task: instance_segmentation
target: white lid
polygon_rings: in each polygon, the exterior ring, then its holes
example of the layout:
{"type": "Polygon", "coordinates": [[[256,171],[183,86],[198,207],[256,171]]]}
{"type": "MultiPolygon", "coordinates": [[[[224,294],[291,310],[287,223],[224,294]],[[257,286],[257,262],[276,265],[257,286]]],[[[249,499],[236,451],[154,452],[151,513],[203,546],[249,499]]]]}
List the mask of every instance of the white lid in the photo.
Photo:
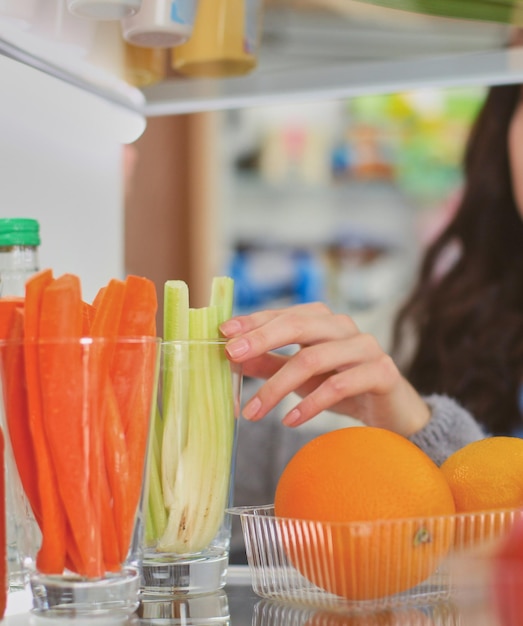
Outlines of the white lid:
{"type": "Polygon", "coordinates": [[[188,40],[192,33],[197,0],[143,0],[139,13],[122,20],[122,34],[126,41],[137,46],[167,48],[179,45],[188,40]]]}

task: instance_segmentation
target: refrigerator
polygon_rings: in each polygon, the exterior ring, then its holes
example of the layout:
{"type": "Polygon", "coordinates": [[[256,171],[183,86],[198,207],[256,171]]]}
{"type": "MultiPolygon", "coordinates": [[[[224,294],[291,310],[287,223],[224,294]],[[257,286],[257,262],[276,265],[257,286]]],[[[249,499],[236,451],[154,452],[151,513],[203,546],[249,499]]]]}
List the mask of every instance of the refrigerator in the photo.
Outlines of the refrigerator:
{"type": "Polygon", "coordinates": [[[41,224],[40,266],[53,268],[56,274],[71,272],[80,276],[87,301],[111,278],[131,273],[149,276],[157,283],[161,311],[162,282],[171,277],[189,281],[193,307],[206,303],[210,281],[220,264],[220,229],[217,201],[225,159],[219,139],[219,113],[270,104],[284,104],[298,108],[306,103],[425,88],[523,82],[523,48],[509,19],[484,19],[496,4],[475,2],[471,11],[479,14],[454,17],[401,10],[407,5],[391,0],[376,3],[347,0],[264,0],[260,14],[257,65],[244,75],[225,77],[186,77],[173,69],[170,52],[165,56],[165,78],[147,86],[132,85],[126,78],[122,36],[119,21],[91,23],[69,19],[65,0],[38,0],[29,19],[6,19],[1,8],[26,4],[21,1],[0,3],[0,215],[7,217],[35,217],[41,224]]]}

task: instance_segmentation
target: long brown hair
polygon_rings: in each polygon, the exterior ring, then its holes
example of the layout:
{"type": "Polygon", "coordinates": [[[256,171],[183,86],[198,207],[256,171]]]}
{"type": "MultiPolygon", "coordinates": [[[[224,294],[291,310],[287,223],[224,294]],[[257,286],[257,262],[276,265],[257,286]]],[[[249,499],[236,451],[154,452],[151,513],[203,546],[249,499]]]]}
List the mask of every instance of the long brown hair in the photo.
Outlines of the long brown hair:
{"type": "Polygon", "coordinates": [[[518,404],[519,390],[523,380],[523,221],[517,209],[513,193],[508,144],[510,122],[520,97],[520,84],[491,87],[470,134],[464,156],[464,190],[459,206],[453,218],[442,233],[427,249],[421,265],[416,285],[397,317],[393,335],[393,353],[398,352],[412,334],[417,339],[414,353],[404,373],[421,394],[444,393],[459,400],[491,434],[507,434],[523,423],[518,404]],[[437,271],[443,257],[451,245],[459,248],[459,255],[453,265],[440,277],[437,271]]]}

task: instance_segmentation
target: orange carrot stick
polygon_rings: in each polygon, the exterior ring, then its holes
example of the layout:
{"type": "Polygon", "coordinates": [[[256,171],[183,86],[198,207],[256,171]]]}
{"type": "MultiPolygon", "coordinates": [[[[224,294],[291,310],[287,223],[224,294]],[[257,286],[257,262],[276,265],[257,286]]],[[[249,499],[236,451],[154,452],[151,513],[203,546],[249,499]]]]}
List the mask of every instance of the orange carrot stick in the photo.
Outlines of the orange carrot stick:
{"type": "Polygon", "coordinates": [[[124,304],[125,290],[125,284],[122,280],[116,279],[111,279],[107,285],[99,290],[93,306],[94,314],[90,334],[94,337],[113,337],[117,336],[124,304]]]}
{"type": "MultiPolygon", "coordinates": [[[[156,346],[152,343],[148,350],[139,344],[119,346],[114,355],[111,371],[112,380],[125,434],[128,456],[132,461],[129,467],[129,481],[126,493],[127,510],[135,512],[139,501],[142,487],[145,456],[151,407],[150,403],[155,371],[156,346]]],[[[154,283],[148,279],[132,275],[128,275],[125,281],[125,296],[118,334],[123,337],[154,336],[156,332],[157,295],[154,283]]],[[[132,524],[129,525],[123,542],[128,546],[131,538],[132,524]]]]}
{"type": "MultiPolygon", "coordinates": [[[[130,511],[136,511],[140,498],[144,478],[145,460],[152,406],[151,401],[156,378],[155,374],[156,354],[157,346],[152,342],[139,352],[140,364],[134,375],[137,387],[137,392],[134,397],[130,412],[126,437],[127,448],[129,456],[133,461],[130,465],[129,487],[127,491],[128,507],[130,511]]],[[[127,540],[130,542],[130,532],[127,540]]]]}
{"type": "Polygon", "coordinates": [[[120,335],[129,336],[138,336],[143,335],[152,336],[156,336],[156,323],[157,301],[156,287],[152,281],[144,277],[132,275],[128,275],[125,280],[126,291],[119,332],[120,335]]]}
{"type": "Polygon", "coordinates": [[[88,420],[92,413],[92,403],[98,401],[90,396],[92,380],[85,381],[83,364],[84,350],[79,341],[68,342],[59,340],[80,339],[82,331],[83,318],[80,280],[76,275],[64,274],[45,288],[42,297],[39,331],[40,340],[39,357],[42,402],[45,430],[57,479],[58,488],[84,571],[79,572],[88,577],[97,577],[103,574],[101,539],[99,531],[99,523],[91,502],[91,468],[89,454],[91,442],[91,433],[97,426],[88,420]],[[56,339],[48,344],[45,339],[56,339]]]}
{"type": "Polygon", "coordinates": [[[26,283],[25,292],[25,307],[26,311],[24,333],[26,339],[38,339],[39,323],[41,307],[41,299],[44,289],[54,281],[53,273],[51,269],[45,269],[30,277],[26,283]]]}
{"type": "Polygon", "coordinates": [[[98,291],[93,300],[92,305],[95,311],[98,307],[100,302],[106,288],[106,286],[102,286],[98,291]]]}
{"type": "Polygon", "coordinates": [[[102,399],[104,387],[104,378],[101,371],[96,371],[95,366],[99,362],[98,355],[103,347],[95,344],[89,346],[88,363],[88,380],[84,392],[89,398],[89,406],[85,420],[88,425],[86,435],[89,445],[86,455],[87,455],[89,478],[89,490],[88,494],[90,505],[92,529],[94,540],[93,549],[97,552],[91,557],[96,564],[94,569],[85,568],[85,574],[93,576],[102,575],[105,570],[103,535],[110,532],[111,518],[107,519],[102,516],[106,508],[110,508],[110,501],[105,502],[104,497],[110,495],[104,490],[105,482],[105,469],[103,459],[103,446],[102,439],[103,435],[102,412],[102,399]],[[98,574],[95,572],[98,567],[98,574]]]}
{"type": "MultiPolygon", "coordinates": [[[[29,425],[36,458],[37,480],[41,513],[42,544],[37,556],[37,566],[40,572],[50,574],[61,574],[65,567],[66,543],[66,521],[65,512],[58,492],[57,479],[53,466],[47,438],[44,427],[39,372],[39,356],[36,344],[26,343],[24,351],[25,358],[29,425]]],[[[26,284],[24,316],[24,336],[26,340],[38,338],[42,296],[45,288],[54,282],[52,270],[44,270],[29,278],[26,284]]]]}
{"type": "MultiPolygon", "coordinates": [[[[157,300],[155,285],[151,280],[133,275],[128,275],[125,281],[125,296],[118,334],[123,337],[156,336],[156,322],[157,300]]],[[[133,378],[133,374],[140,370],[137,361],[141,358],[138,353],[132,353],[128,350],[118,350],[114,357],[111,375],[120,409],[125,431],[127,433],[132,412],[130,408],[135,401],[133,396],[140,393],[137,381],[133,378]]]]}
{"type": "Polygon", "coordinates": [[[94,316],[95,310],[93,306],[86,302],[82,302],[83,310],[83,315],[82,336],[89,336],[92,323],[94,316]]]}
{"type": "Polygon", "coordinates": [[[113,512],[111,505],[111,493],[107,476],[106,474],[101,474],[101,482],[100,486],[101,498],[101,514],[103,522],[102,527],[102,547],[105,570],[109,572],[117,572],[121,570],[121,566],[123,559],[120,555],[118,533],[114,519],[113,512]]]}
{"type": "Polygon", "coordinates": [[[104,413],[104,450],[107,472],[107,479],[113,501],[114,522],[117,534],[120,563],[124,561],[129,549],[129,540],[134,522],[135,510],[129,509],[130,467],[136,460],[129,457],[126,440],[123,430],[118,406],[112,385],[106,386],[104,413]]]}
{"type": "Polygon", "coordinates": [[[76,543],[68,520],[66,520],[66,544],[67,548],[66,557],[66,567],[71,571],[81,574],[85,569],[81,559],[80,552],[76,543]]]}
{"type": "MultiPolygon", "coordinates": [[[[129,461],[121,419],[109,375],[109,367],[117,344],[108,342],[102,349],[99,362],[97,366],[104,381],[102,397],[103,433],[103,454],[107,476],[107,496],[112,498],[112,508],[110,502],[102,502],[103,509],[111,514],[111,519],[106,521],[108,525],[112,522],[113,528],[104,531],[104,536],[116,532],[116,548],[118,556],[117,562],[121,564],[127,553],[129,547],[123,545],[123,538],[127,533],[121,530],[127,528],[129,517],[135,518],[126,508],[127,501],[125,495],[128,485],[129,461]]],[[[96,337],[103,337],[116,339],[125,296],[125,285],[123,281],[113,278],[107,285],[99,290],[93,306],[95,313],[91,328],[91,336],[96,337]]],[[[107,558],[114,560],[114,554],[109,554],[107,558]]],[[[110,546],[106,545],[105,553],[110,546]]]]}

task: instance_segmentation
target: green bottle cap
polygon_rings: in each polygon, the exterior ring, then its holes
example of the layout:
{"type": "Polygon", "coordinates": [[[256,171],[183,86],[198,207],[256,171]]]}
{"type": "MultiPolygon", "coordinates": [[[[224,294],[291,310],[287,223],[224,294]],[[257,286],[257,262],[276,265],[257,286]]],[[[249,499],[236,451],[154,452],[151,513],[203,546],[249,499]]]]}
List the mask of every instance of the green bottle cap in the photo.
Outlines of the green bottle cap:
{"type": "Polygon", "coordinates": [[[28,218],[0,218],[0,246],[11,246],[15,245],[28,246],[40,246],[39,223],[37,220],[28,218]]]}

